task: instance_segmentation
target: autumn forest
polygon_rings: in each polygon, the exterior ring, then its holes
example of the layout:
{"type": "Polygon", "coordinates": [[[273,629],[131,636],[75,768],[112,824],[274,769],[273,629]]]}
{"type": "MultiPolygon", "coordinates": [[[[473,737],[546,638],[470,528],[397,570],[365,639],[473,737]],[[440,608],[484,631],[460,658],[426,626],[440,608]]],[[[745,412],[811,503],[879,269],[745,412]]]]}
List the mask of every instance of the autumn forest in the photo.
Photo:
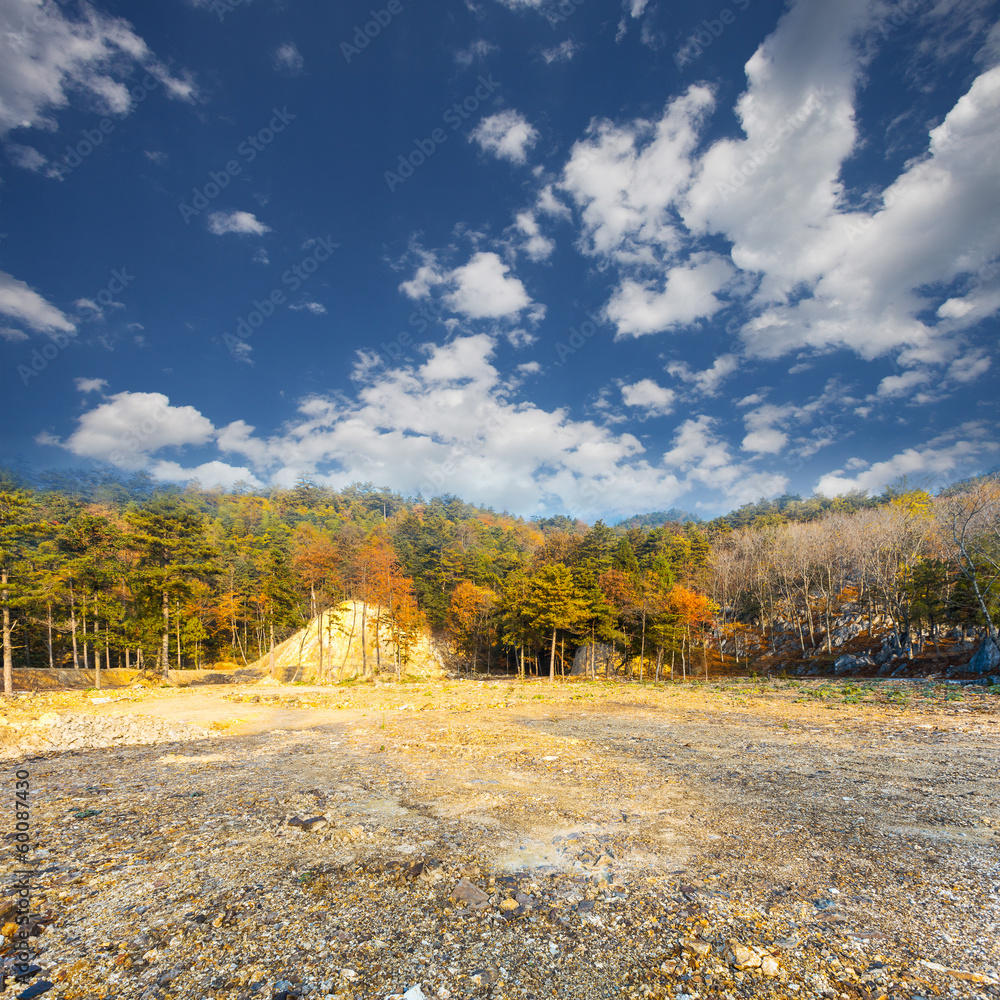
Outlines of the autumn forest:
{"type": "Polygon", "coordinates": [[[843,606],[891,627],[904,647],[917,648],[944,629],[994,635],[1000,583],[1000,489],[995,475],[954,485],[935,496],[898,482],[877,496],[785,496],[748,505],[707,523],[677,510],[591,526],[563,515],[530,520],[469,505],[457,497],[409,498],[366,483],[333,490],[304,477],[290,490],[165,488],[141,473],[128,480],[101,473],[50,474],[30,480],[7,471],[0,480],[0,594],[6,691],[14,667],[179,669],[252,663],[324,610],[343,601],[361,602],[405,651],[407,642],[429,629],[459,668],[555,677],[568,671],[578,650],[610,649],[615,674],[658,678],[704,665],[709,648],[720,662],[746,666],[777,628],[796,631],[804,649],[824,643],[833,652],[831,620],[843,606]]]}

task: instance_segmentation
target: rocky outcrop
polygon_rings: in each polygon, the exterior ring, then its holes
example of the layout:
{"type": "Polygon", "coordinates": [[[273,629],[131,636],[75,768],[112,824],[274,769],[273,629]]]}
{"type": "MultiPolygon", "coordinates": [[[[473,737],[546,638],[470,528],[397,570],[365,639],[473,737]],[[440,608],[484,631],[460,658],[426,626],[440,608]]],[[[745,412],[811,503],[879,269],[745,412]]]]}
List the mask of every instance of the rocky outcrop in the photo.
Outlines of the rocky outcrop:
{"type": "MultiPolygon", "coordinates": [[[[431,678],[445,676],[444,661],[429,632],[424,630],[408,643],[396,645],[384,615],[378,628],[379,608],[348,600],[314,618],[305,628],[275,647],[273,661],[273,678],[283,682],[299,681],[309,683],[335,682],[368,676],[400,674],[431,678]]],[[[272,660],[269,653],[249,666],[270,672],[272,660]]]]}
{"type": "Polygon", "coordinates": [[[971,674],[989,674],[997,672],[1000,667],[1000,636],[994,638],[988,637],[980,644],[966,668],[967,672],[971,674]]]}

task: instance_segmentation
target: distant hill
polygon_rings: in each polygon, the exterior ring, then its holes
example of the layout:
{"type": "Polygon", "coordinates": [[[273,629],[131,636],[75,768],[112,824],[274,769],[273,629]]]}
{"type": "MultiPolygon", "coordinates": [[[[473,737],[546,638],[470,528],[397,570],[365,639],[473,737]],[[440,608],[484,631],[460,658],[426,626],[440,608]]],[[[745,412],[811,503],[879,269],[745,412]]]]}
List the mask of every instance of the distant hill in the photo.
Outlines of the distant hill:
{"type": "Polygon", "coordinates": [[[678,523],[691,522],[700,523],[702,519],[695,515],[677,508],[672,508],[667,511],[652,512],[644,514],[634,515],[617,523],[615,527],[627,530],[636,527],[652,528],[660,526],[666,523],[678,523]]]}

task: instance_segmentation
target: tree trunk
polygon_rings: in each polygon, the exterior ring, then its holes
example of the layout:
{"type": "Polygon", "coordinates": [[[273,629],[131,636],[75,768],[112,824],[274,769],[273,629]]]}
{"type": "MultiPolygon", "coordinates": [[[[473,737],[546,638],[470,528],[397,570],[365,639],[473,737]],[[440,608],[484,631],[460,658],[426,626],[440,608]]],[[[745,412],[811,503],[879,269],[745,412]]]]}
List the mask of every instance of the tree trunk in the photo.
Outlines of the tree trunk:
{"type": "Polygon", "coordinates": [[[363,668],[362,679],[367,680],[368,676],[367,663],[366,630],[367,602],[365,595],[362,602],[361,642],[362,650],[362,664],[363,668]]]}
{"type": "Polygon", "coordinates": [[[89,669],[89,648],[87,634],[87,606],[86,599],[84,596],[82,615],[83,651],[83,669],[89,669]]]}
{"type": "Polygon", "coordinates": [[[9,603],[8,570],[6,566],[0,570],[0,587],[2,587],[3,615],[2,629],[3,643],[3,660],[4,694],[8,696],[12,695],[13,682],[12,675],[13,666],[12,659],[12,641],[9,603]]]}
{"type": "Polygon", "coordinates": [[[161,653],[160,657],[162,674],[164,678],[169,678],[169,609],[168,596],[165,590],[162,595],[162,604],[163,630],[161,644],[161,653]]]}
{"type": "Polygon", "coordinates": [[[73,664],[74,669],[80,669],[78,656],[77,633],[77,625],[75,613],[75,597],[73,588],[71,583],[70,587],[71,609],[71,617],[70,622],[71,628],[73,664]]]}
{"type": "Polygon", "coordinates": [[[549,675],[550,682],[554,683],[555,677],[555,661],[556,639],[556,630],[554,627],[551,643],[550,666],[550,677],[549,675]]]}
{"type": "Polygon", "coordinates": [[[644,651],[645,629],[645,620],[646,616],[645,607],[643,607],[641,629],[640,665],[640,671],[639,680],[641,684],[644,679],[644,651]]]}
{"type": "Polygon", "coordinates": [[[275,665],[275,651],[274,631],[273,620],[270,624],[270,637],[269,660],[269,676],[273,679],[274,677],[275,665]]]}
{"type": "Polygon", "coordinates": [[[49,665],[50,669],[54,669],[53,640],[52,642],[53,624],[51,602],[47,606],[47,638],[49,665]]]}
{"type": "Polygon", "coordinates": [[[181,617],[179,609],[179,603],[175,603],[175,626],[177,642],[177,648],[176,657],[178,670],[182,670],[182,654],[181,631],[181,617]]]}
{"type": "Polygon", "coordinates": [[[95,686],[99,691],[101,688],[101,655],[100,650],[97,644],[97,637],[99,634],[96,621],[95,622],[95,686]]]}

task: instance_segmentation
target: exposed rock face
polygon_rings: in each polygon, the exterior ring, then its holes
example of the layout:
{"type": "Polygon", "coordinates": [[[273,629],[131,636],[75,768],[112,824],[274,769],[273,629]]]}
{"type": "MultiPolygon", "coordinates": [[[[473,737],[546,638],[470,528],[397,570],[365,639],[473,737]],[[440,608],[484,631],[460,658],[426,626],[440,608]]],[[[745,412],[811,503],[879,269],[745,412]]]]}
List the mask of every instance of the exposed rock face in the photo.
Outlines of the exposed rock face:
{"type": "MultiPolygon", "coordinates": [[[[428,632],[422,631],[407,645],[402,643],[397,647],[384,612],[378,628],[379,607],[347,601],[313,619],[305,628],[274,648],[274,677],[282,682],[301,681],[309,683],[346,680],[364,676],[394,676],[396,672],[424,677],[443,677],[445,672],[442,658],[428,632]],[[322,664],[320,660],[320,629],[322,629],[322,664]]],[[[250,667],[269,670],[271,659],[268,653],[250,667]]]]}
{"type": "Polygon", "coordinates": [[[966,669],[969,674],[988,674],[996,671],[1000,664],[1000,637],[993,639],[987,637],[980,645],[966,669]]]}
{"type": "Polygon", "coordinates": [[[593,644],[587,643],[579,648],[576,652],[570,672],[570,676],[590,676],[592,659],[593,667],[596,676],[608,676],[613,672],[615,664],[615,651],[610,645],[599,643],[593,644]]]}

